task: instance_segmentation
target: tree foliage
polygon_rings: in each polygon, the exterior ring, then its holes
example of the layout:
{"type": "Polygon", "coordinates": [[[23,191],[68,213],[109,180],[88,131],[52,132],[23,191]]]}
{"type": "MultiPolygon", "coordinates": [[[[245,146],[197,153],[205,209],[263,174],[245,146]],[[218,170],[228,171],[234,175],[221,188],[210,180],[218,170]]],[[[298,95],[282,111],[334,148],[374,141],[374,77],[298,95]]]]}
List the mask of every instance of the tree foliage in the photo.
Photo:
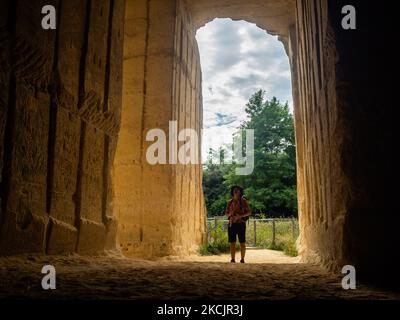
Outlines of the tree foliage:
{"type": "MultiPolygon", "coordinates": [[[[296,175],[296,157],[293,116],[289,110],[288,104],[283,104],[274,97],[269,101],[265,99],[265,92],[259,89],[250,99],[246,106],[245,111],[248,117],[242,124],[239,129],[254,129],[254,172],[250,175],[244,176],[236,175],[235,170],[237,164],[213,164],[208,161],[204,168],[203,184],[208,214],[212,216],[223,214],[227,201],[230,197],[228,188],[233,185],[239,185],[243,186],[253,212],[266,214],[268,216],[297,216],[296,175]]],[[[210,150],[209,160],[216,157],[220,151],[210,150]]]]}

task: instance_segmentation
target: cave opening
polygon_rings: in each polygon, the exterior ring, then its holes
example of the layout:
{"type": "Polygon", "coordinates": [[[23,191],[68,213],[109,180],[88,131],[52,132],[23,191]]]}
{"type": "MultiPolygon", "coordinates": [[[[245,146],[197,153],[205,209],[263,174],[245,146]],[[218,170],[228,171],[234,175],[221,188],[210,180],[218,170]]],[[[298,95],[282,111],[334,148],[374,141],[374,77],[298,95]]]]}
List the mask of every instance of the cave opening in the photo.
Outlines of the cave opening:
{"type": "Polygon", "coordinates": [[[251,218],[247,221],[246,236],[248,249],[275,248],[283,250],[288,254],[296,256],[296,242],[298,234],[297,216],[296,157],[291,76],[289,60],[283,45],[279,40],[254,24],[244,21],[217,18],[197,30],[196,39],[199,47],[202,75],[203,122],[204,126],[202,138],[203,187],[207,216],[207,244],[201,248],[205,251],[222,250],[229,247],[226,233],[228,223],[224,216],[226,205],[229,198],[229,186],[243,184],[245,196],[249,200],[252,213],[251,218]],[[247,144],[240,164],[241,170],[237,170],[232,163],[235,145],[243,146],[247,144]],[[253,154],[250,158],[249,141],[245,141],[245,129],[251,129],[254,140],[251,144],[253,154]]]}

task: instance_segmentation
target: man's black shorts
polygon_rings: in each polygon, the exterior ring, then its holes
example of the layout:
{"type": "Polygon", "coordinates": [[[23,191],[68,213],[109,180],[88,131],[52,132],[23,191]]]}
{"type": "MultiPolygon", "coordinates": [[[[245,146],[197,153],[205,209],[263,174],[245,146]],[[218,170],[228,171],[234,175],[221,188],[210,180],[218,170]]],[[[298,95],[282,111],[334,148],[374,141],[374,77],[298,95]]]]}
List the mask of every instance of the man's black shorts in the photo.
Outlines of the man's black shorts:
{"type": "Polygon", "coordinates": [[[235,242],[236,242],[236,235],[238,236],[240,244],[241,243],[245,243],[246,241],[246,223],[232,223],[232,226],[228,226],[228,235],[229,241],[230,243],[235,242]]]}

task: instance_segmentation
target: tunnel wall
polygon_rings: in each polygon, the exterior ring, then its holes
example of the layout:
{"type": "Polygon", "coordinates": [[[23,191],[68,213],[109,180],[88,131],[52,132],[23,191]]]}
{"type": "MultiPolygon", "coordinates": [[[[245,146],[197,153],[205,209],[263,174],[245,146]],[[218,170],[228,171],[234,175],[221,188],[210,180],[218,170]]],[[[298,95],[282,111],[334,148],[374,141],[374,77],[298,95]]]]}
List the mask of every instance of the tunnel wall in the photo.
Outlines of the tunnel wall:
{"type": "MultiPolygon", "coordinates": [[[[157,128],[163,129],[169,142],[169,121],[177,120],[179,131],[185,128],[192,128],[199,132],[202,124],[201,79],[199,56],[190,19],[185,10],[183,2],[174,0],[136,1],[131,0],[127,2],[125,34],[122,124],[115,163],[114,178],[116,189],[114,204],[119,223],[117,244],[124,254],[138,256],[159,256],[171,254],[178,255],[193,252],[202,241],[205,230],[205,218],[202,189],[202,175],[200,165],[169,164],[171,157],[168,145],[167,164],[149,164],[146,158],[147,148],[155,142],[145,140],[149,130],[157,128]]],[[[197,153],[200,154],[200,142],[197,153]]],[[[183,143],[177,145],[178,149],[183,143]]]]}
{"type": "Polygon", "coordinates": [[[345,150],[347,133],[343,111],[338,103],[336,89],[336,65],[339,57],[336,50],[335,35],[328,17],[328,10],[327,1],[298,0],[296,8],[296,28],[291,28],[290,55],[292,64],[297,153],[298,196],[300,226],[301,230],[300,245],[300,251],[303,261],[322,263],[330,268],[336,268],[343,263],[343,228],[349,197],[351,192],[349,182],[343,170],[342,155],[345,150]]]}
{"type": "Polygon", "coordinates": [[[400,288],[400,280],[396,261],[400,260],[397,237],[400,220],[397,198],[397,188],[393,187],[398,173],[398,166],[392,152],[396,128],[392,98],[387,92],[394,92],[393,67],[396,59],[386,47],[390,40],[391,22],[396,20],[389,18],[393,11],[388,1],[379,4],[382,14],[376,15],[377,4],[373,1],[352,1],[357,13],[357,29],[349,33],[341,27],[340,9],[348,3],[342,0],[329,3],[328,9],[331,20],[337,22],[331,24],[336,36],[336,49],[339,57],[336,67],[336,87],[338,107],[342,112],[346,134],[346,138],[341,155],[343,172],[349,183],[350,189],[343,229],[343,254],[345,261],[355,266],[359,276],[377,284],[400,288]]]}
{"type": "Polygon", "coordinates": [[[94,253],[115,247],[116,222],[112,215],[112,194],[111,171],[119,128],[122,78],[122,56],[124,1],[39,0],[31,1],[11,1],[1,1],[0,16],[0,70],[0,136],[1,140],[0,167],[1,173],[0,254],[32,252],[53,254],[63,252],[94,253]],[[53,5],[57,11],[57,30],[43,30],[41,26],[43,5],[53,5]]]}
{"type": "MultiPolygon", "coordinates": [[[[176,21],[175,28],[173,84],[173,106],[172,119],[178,122],[178,132],[186,128],[193,129],[197,132],[199,140],[197,156],[198,164],[190,164],[186,165],[179,163],[174,167],[175,188],[173,216],[174,224],[174,239],[183,252],[194,252],[200,244],[204,243],[206,232],[206,213],[204,207],[204,200],[202,184],[201,149],[201,143],[203,124],[202,85],[202,77],[199,52],[197,42],[195,38],[195,29],[185,1],[179,0],[176,4],[176,21]]],[[[181,148],[184,142],[180,142],[177,148],[181,148]]]]}
{"type": "Polygon", "coordinates": [[[346,263],[355,266],[358,277],[389,286],[398,285],[399,281],[395,267],[400,252],[396,248],[395,229],[399,222],[393,201],[396,197],[388,183],[395,166],[389,152],[392,141],[391,121],[387,116],[391,114],[384,79],[388,77],[385,71],[391,69],[386,63],[389,59],[383,56],[382,47],[374,41],[385,36],[371,22],[383,27],[384,23],[374,13],[376,8],[372,1],[326,1],[298,0],[296,8],[296,28],[291,29],[290,53],[293,77],[293,92],[295,104],[299,214],[301,232],[300,251],[303,261],[320,263],[332,270],[339,271],[346,263]],[[341,25],[343,16],[342,7],[350,4],[356,8],[357,30],[344,30],[341,25]]]}
{"type": "Polygon", "coordinates": [[[175,4],[171,1],[142,1],[128,0],[126,8],[126,22],[123,66],[124,70],[122,123],[116,157],[114,174],[116,190],[115,205],[115,213],[119,221],[119,229],[117,239],[118,246],[124,254],[129,255],[154,256],[171,254],[171,248],[172,227],[170,221],[173,191],[172,172],[172,165],[150,165],[146,159],[146,150],[153,142],[146,142],[147,131],[157,127],[167,133],[172,105],[172,76],[175,15],[175,4]]]}

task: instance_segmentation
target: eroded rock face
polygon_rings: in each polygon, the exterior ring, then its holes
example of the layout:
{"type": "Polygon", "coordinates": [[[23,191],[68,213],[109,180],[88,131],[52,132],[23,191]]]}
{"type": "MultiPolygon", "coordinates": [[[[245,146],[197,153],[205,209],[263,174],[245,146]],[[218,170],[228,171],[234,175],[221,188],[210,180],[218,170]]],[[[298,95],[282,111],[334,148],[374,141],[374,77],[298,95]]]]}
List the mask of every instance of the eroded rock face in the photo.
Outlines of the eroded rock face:
{"type": "Polygon", "coordinates": [[[62,1],[38,1],[2,1],[0,33],[1,51],[0,101],[1,163],[1,212],[0,253],[7,254],[26,252],[60,253],[67,252],[95,253],[104,250],[108,239],[116,236],[111,217],[112,187],[110,173],[115,151],[120,119],[122,76],[122,54],[124,5],[122,1],[62,1]],[[58,13],[57,31],[42,30],[40,23],[42,18],[41,10],[44,5],[54,5],[58,13]]]}
{"type": "Polygon", "coordinates": [[[187,0],[188,8],[193,20],[193,26],[196,30],[216,18],[230,18],[234,20],[244,20],[251,23],[255,23],[259,27],[274,35],[278,35],[286,46],[289,34],[289,27],[295,23],[295,0],[249,0],[245,1],[237,0],[187,0]]]}
{"type": "Polygon", "coordinates": [[[347,209],[347,200],[350,195],[349,183],[344,174],[341,157],[347,133],[343,120],[342,111],[338,107],[338,102],[336,92],[336,67],[339,57],[336,47],[336,37],[328,17],[328,6],[326,1],[298,1],[296,28],[291,29],[290,46],[290,54],[292,65],[295,108],[297,157],[299,216],[301,229],[300,252],[304,261],[322,263],[330,268],[334,269],[344,264],[343,255],[343,225],[347,209]]]}
{"type": "MultiPolygon", "coordinates": [[[[160,165],[150,165],[146,158],[146,150],[154,141],[146,142],[147,131],[156,128],[162,129],[166,134],[169,142],[169,121],[177,121],[177,132],[188,127],[199,132],[202,127],[201,71],[198,50],[191,18],[184,1],[142,1],[127,1],[125,33],[124,72],[122,122],[117,151],[114,174],[115,182],[115,210],[119,223],[117,244],[125,254],[142,256],[183,255],[195,251],[205,238],[205,214],[202,187],[201,164],[170,164],[172,155],[168,152],[168,164],[160,165]]],[[[198,155],[202,154],[198,145],[198,155]]],[[[178,143],[178,148],[184,143],[178,143]]]]}
{"type": "Polygon", "coordinates": [[[383,62],[371,39],[379,32],[366,24],[373,10],[368,10],[368,4],[356,4],[357,12],[361,21],[356,31],[346,31],[341,26],[341,9],[346,3],[342,1],[329,2],[321,1],[297,1],[297,42],[290,36],[290,56],[292,65],[296,126],[299,214],[301,230],[300,247],[303,261],[321,263],[333,270],[339,270],[346,264],[355,265],[359,276],[390,285],[397,283],[392,257],[386,252],[399,252],[394,247],[394,225],[398,220],[390,206],[390,192],[385,181],[390,167],[388,158],[379,156],[381,148],[387,148],[390,140],[390,128],[385,125],[384,115],[390,113],[386,104],[379,102],[385,91],[384,87],[377,79],[383,79],[382,69],[374,67],[383,62]],[[387,271],[384,275],[376,273],[383,268],[387,271]]]}

